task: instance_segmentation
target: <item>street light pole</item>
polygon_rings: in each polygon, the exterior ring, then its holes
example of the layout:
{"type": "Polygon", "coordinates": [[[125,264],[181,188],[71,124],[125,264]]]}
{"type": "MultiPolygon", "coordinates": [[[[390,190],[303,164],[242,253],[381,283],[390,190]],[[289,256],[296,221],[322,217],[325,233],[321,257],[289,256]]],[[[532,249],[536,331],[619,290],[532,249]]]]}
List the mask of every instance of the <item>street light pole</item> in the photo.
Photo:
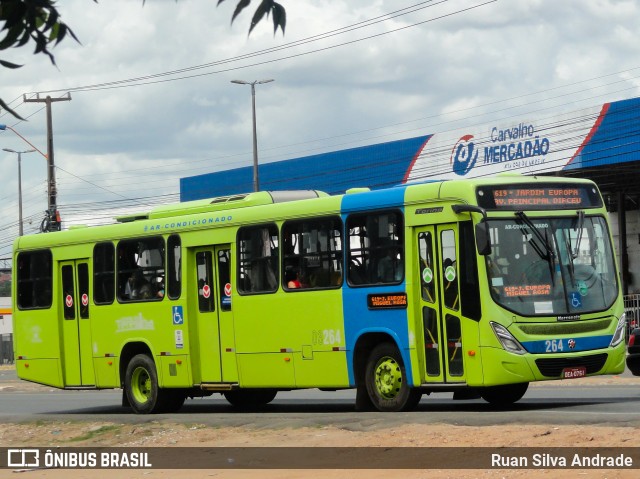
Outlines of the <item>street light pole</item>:
{"type": "Polygon", "coordinates": [[[37,151],[34,149],[22,151],[17,151],[3,147],[3,151],[17,154],[18,162],[18,190],[19,222],[19,236],[23,236],[23,223],[22,200],[21,175],[21,155],[37,151]]]}
{"type": "Polygon", "coordinates": [[[253,131],[253,189],[255,192],[259,191],[258,159],[257,144],[256,110],[255,101],[255,85],[273,82],[273,79],[259,80],[248,82],[241,80],[232,80],[231,83],[246,85],[251,85],[252,101],[252,109],[253,131]]]}

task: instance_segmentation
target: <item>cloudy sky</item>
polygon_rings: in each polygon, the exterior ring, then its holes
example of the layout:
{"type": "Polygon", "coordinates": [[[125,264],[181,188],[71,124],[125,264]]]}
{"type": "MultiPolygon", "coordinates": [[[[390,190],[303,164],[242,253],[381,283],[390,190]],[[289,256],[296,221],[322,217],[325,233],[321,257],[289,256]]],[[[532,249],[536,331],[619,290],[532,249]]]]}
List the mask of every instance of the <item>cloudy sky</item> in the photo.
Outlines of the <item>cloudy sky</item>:
{"type": "MultiPolygon", "coordinates": [[[[409,0],[280,0],[287,12],[286,34],[273,34],[273,24],[263,21],[248,37],[247,30],[255,4],[230,23],[237,0],[227,0],[216,9],[216,0],[146,0],[110,0],[96,4],[89,0],[68,0],[57,3],[64,20],[72,27],[81,43],[68,39],[54,49],[57,68],[43,55],[32,56],[33,46],[2,52],[0,58],[25,65],[18,70],[1,69],[0,96],[29,121],[20,122],[0,111],[0,122],[11,126],[40,150],[46,153],[46,116],[42,103],[23,103],[23,95],[62,97],[70,92],[72,100],[53,104],[54,138],[58,204],[64,218],[110,218],[112,209],[133,206],[144,211],[154,204],[178,201],[179,178],[252,164],[251,87],[229,83],[233,80],[276,80],[256,87],[259,158],[264,163],[517,118],[539,119],[640,95],[640,2],[601,0],[448,0],[420,2],[409,0]]],[[[7,257],[18,230],[18,179],[16,155],[1,151],[2,147],[21,151],[31,147],[10,131],[0,132],[0,161],[4,186],[0,193],[0,258],[7,257]]],[[[47,204],[45,159],[37,152],[21,156],[25,233],[35,233],[47,204]]]]}

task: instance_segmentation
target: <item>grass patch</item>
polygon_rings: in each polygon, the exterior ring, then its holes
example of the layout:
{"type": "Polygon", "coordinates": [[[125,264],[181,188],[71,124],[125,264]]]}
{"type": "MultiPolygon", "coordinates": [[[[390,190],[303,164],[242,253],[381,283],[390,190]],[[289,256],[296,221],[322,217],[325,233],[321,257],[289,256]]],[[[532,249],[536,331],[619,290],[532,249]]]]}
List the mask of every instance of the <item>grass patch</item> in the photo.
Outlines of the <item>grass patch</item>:
{"type": "Polygon", "coordinates": [[[97,427],[90,430],[79,436],[74,437],[67,440],[67,442],[79,442],[93,439],[104,434],[113,432],[117,432],[121,430],[123,426],[117,425],[105,425],[103,426],[97,427]]]}

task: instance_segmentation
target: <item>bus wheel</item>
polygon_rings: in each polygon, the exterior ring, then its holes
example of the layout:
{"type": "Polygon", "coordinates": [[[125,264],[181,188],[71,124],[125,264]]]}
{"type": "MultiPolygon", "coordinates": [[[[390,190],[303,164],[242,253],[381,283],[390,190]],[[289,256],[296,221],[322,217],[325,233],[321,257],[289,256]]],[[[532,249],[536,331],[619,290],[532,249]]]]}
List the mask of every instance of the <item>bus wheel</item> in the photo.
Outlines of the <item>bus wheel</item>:
{"type": "Polygon", "coordinates": [[[414,409],[420,401],[422,393],[419,389],[409,387],[405,370],[400,353],[395,346],[389,343],[382,343],[375,347],[370,354],[366,367],[365,378],[366,389],[373,404],[376,409],[383,412],[407,411],[414,409]]]}
{"type": "Polygon", "coordinates": [[[257,408],[268,404],[273,401],[277,394],[277,390],[271,389],[240,389],[224,392],[224,394],[227,401],[232,405],[239,408],[246,409],[257,408]]]}
{"type": "Polygon", "coordinates": [[[147,354],[138,354],[132,358],[127,367],[125,379],[125,391],[129,402],[134,412],[138,414],[146,414],[158,412],[160,390],[158,384],[157,371],[153,360],[147,354]]]}
{"type": "Polygon", "coordinates": [[[519,383],[517,384],[512,384],[487,387],[480,389],[480,394],[483,399],[492,405],[501,406],[505,406],[513,404],[522,398],[528,389],[529,383],[519,383]]]}

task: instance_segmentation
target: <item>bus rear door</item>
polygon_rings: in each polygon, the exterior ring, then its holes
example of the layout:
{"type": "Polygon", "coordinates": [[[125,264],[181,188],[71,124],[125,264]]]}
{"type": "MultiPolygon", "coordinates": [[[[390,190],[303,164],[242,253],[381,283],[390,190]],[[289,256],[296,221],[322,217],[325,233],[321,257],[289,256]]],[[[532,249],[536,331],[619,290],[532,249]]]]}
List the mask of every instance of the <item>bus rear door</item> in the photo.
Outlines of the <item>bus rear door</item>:
{"type": "Polygon", "coordinates": [[[62,311],[61,317],[63,338],[62,357],[65,387],[84,386],[90,386],[95,385],[95,380],[93,364],[90,312],[90,277],[88,260],[82,259],[80,260],[64,261],[59,263],[59,269],[60,287],[59,292],[62,311]]]}
{"type": "Polygon", "coordinates": [[[195,310],[195,326],[194,330],[196,349],[194,353],[194,365],[197,383],[238,382],[235,358],[235,346],[233,316],[231,310],[231,252],[229,244],[194,249],[194,269],[191,273],[192,282],[191,289],[197,291],[197,305],[191,305],[195,310]]]}
{"type": "Polygon", "coordinates": [[[424,359],[425,377],[427,383],[456,383],[465,382],[465,375],[462,352],[462,337],[458,273],[457,224],[421,227],[415,230],[418,253],[416,257],[419,262],[420,290],[419,298],[423,326],[424,342],[424,359]]]}

